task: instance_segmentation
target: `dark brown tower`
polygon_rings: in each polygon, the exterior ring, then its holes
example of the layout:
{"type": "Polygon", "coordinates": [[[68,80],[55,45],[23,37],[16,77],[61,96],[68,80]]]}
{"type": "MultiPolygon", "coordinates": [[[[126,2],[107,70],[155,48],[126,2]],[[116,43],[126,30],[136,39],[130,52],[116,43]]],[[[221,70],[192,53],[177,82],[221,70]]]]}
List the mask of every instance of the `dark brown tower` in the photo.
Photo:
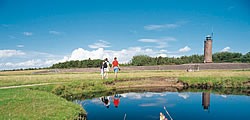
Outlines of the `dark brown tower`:
{"type": "Polygon", "coordinates": [[[206,35],[206,40],[204,42],[204,63],[212,63],[212,40],[210,35],[208,35],[207,37],[206,35]]]}
{"type": "Polygon", "coordinates": [[[204,93],[203,91],[202,96],[202,105],[204,110],[208,110],[208,108],[210,105],[210,93],[204,93]]]}

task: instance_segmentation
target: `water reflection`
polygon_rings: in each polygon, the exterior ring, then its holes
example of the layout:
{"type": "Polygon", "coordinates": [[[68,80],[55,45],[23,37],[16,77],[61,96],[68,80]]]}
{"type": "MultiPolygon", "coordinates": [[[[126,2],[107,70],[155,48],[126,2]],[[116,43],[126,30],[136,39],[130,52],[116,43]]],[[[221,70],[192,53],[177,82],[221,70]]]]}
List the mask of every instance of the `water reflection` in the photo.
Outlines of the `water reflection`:
{"type": "Polygon", "coordinates": [[[203,92],[202,95],[202,105],[204,110],[208,110],[208,109],[210,105],[210,93],[203,92]]]}
{"type": "Polygon", "coordinates": [[[99,99],[103,102],[104,106],[106,106],[106,108],[109,108],[110,104],[111,98],[110,96],[104,96],[99,99]]]}
{"type": "Polygon", "coordinates": [[[126,115],[126,120],[137,120],[141,119],[146,120],[159,120],[160,118],[159,113],[161,112],[163,117],[164,116],[170,120],[170,117],[168,116],[163,108],[165,106],[171,115],[175,120],[190,119],[201,119],[205,120],[218,119],[227,119],[227,120],[239,118],[244,119],[248,119],[248,115],[250,106],[249,96],[231,95],[218,95],[211,93],[207,92],[197,93],[187,93],[169,92],[155,93],[149,92],[144,93],[129,93],[117,94],[105,96],[99,98],[89,99],[81,101],[82,100],[73,101],[80,104],[88,112],[87,116],[89,120],[96,120],[100,119],[100,115],[104,120],[108,119],[121,120],[125,119],[124,115],[126,115]],[[211,105],[213,109],[211,112],[210,110],[211,105]],[[208,111],[207,113],[203,110],[208,111]],[[214,99],[211,101],[210,99],[214,99]],[[237,111],[234,110],[237,109],[237,111]]]}
{"type": "Polygon", "coordinates": [[[113,104],[114,104],[117,109],[120,101],[121,95],[116,94],[112,97],[113,99],[113,104]]]}

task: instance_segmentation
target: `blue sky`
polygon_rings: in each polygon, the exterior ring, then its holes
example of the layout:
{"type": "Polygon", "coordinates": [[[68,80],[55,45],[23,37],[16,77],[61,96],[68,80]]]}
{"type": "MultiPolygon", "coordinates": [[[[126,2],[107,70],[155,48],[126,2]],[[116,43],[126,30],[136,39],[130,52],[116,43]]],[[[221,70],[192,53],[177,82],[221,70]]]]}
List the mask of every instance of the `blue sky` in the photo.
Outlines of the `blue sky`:
{"type": "Polygon", "coordinates": [[[205,36],[214,31],[213,46],[213,52],[227,51],[234,52],[239,52],[244,54],[250,51],[249,47],[250,39],[250,2],[247,0],[225,0],[221,1],[215,0],[142,0],[129,0],[123,1],[111,0],[107,1],[95,0],[76,0],[72,1],[66,0],[43,0],[39,1],[29,0],[0,0],[0,69],[6,69],[49,66],[54,63],[61,62],[68,60],[78,60],[90,58],[95,59],[102,59],[106,57],[111,59],[116,55],[121,62],[128,62],[133,55],[143,54],[151,56],[163,56],[176,57],[184,55],[203,54],[203,47],[205,36]]]}

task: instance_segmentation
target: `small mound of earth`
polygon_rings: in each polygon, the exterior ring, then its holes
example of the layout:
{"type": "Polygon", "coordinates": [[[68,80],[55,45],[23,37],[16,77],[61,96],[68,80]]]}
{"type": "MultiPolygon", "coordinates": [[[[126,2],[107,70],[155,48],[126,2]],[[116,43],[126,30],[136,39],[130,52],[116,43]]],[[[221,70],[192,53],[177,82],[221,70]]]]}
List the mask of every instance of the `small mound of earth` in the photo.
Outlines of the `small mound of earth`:
{"type": "Polygon", "coordinates": [[[149,78],[144,78],[128,79],[122,79],[116,80],[112,83],[111,84],[116,86],[116,88],[132,88],[149,87],[170,87],[179,89],[183,89],[183,88],[187,87],[187,84],[182,81],[178,80],[178,78],[170,77],[151,77],[149,78]],[[128,84],[123,85],[122,83],[127,83],[130,82],[132,83],[128,84]],[[137,84],[132,82],[138,82],[137,84]]]}
{"type": "Polygon", "coordinates": [[[250,86],[250,80],[249,80],[243,84],[247,85],[245,86],[250,86]]]}

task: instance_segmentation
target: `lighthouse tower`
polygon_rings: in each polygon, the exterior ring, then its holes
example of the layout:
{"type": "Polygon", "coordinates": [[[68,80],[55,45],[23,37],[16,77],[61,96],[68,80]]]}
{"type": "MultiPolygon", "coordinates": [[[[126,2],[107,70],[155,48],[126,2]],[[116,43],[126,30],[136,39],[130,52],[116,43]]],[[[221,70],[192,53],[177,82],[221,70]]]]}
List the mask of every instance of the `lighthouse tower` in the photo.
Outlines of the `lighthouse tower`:
{"type": "Polygon", "coordinates": [[[207,35],[205,40],[204,43],[204,63],[212,63],[212,40],[210,35],[207,35]]]}

